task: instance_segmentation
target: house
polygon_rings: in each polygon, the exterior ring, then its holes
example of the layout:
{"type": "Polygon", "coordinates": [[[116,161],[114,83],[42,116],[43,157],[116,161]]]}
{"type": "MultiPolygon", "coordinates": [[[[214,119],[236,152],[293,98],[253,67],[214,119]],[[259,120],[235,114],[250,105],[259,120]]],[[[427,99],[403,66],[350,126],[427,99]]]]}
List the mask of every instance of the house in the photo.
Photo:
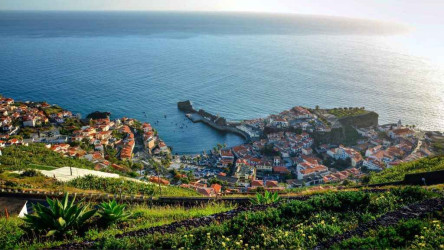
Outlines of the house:
{"type": "Polygon", "coordinates": [[[281,157],[277,156],[276,155],[273,159],[273,162],[274,166],[279,166],[281,163],[281,157]]]}
{"type": "Polygon", "coordinates": [[[263,187],[264,187],[263,181],[261,180],[253,180],[250,185],[252,188],[263,187]]]}
{"type": "Polygon", "coordinates": [[[242,180],[251,180],[255,178],[256,176],[256,168],[255,168],[248,163],[245,159],[238,159],[236,162],[236,170],[234,176],[239,179],[242,180]]]}
{"type": "Polygon", "coordinates": [[[200,187],[195,190],[200,194],[208,197],[212,197],[216,196],[216,193],[214,189],[212,188],[210,188],[200,187]]]}
{"type": "Polygon", "coordinates": [[[272,172],[273,168],[272,168],[271,164],[268,164],[264,162],[263,162],[261,163],[260,163],[255,166],[257,171],[266,172],[272,172]]]}
{"type": "Polygon", "coordinates": [[[295,118],[300,119],[309,118],[313,115],[308,110],[302,107],[298,106],[296,106],[291,110],[293,113],[295,117],[295,118]]]}
{"type": "Polygon", "coordinates": [[[152,175],[149,179],[149,181],[155,183],[159,184],[159,183],[163,185],[168,185],[171,183],[167,180],[159,177],[153,176],[152,175]]]}
{"type": "Polygon", "coordinates": [[[273,172],[277,174],[286,175],[284,174],[289,174],[290,172],[286,167],[282,166],[277,166],[273,167],[273,172]]]}
{"type": "Polygon", "coordinates": [[[211,186],[216,194],[220,194],[222,189],[222,186],[218,184],[212,184],[211,186]]]}
{"type": "Polygon", "coordinates": [[[360,153],[355,150],[351,148],[343,147],[341,144],[339,148],[334,148],[327,151],[327,155],[337,160],[340,159],[344,160],[350,157],[352,166],[354,167],[361,163],[363,159],[360,153]]]}
{"type": "Polygon", "coordinates": [[[389,130],[387,134],[391,139],[395,139],[402,138],[411,137],[413,136],[415,132],[412,130],[408,128],[396,128],[398,129],[390,130],[389,130]]]}
{"type": "Polygon", "coordinates": [[[144,123],[142,126],[143,131],[144,133],[151,132],[152,130],[152,126],[148,123],[144,123]]]}
{"type": "Polygon", "coordinates": [[[323,177],[323,181],[324,183],[341,181],[353,176],[355,177],[359,177],[361,176],[361,172],[357,169],[355,168],[351,168],[346,170],[330,174],[323,177]]]}
{"type": "Polygon", "coordinates": [[[168,151],[169,150],[167,146],[163,141],[159,141],[158,145],[160,150],[166,152],[164,151],[168,151]]]}
{"type": "Polygon", "coordinates": [[[308,176],[318,175],[322,174],[326,174],[328,173],[328,169],[326,166],[318,164],[315,164],[307,162],[303,162],[298,164],[296,169],[297,175],[297,179],[300,180],[301,180],[308,176]]]}
{"type": "Polygon", "coordinates": [[[312,148],[302,148],[302,154],[307,155],[311,155],[313,152],[312,148]]]}
{"type": "Polygon", "coordinates": [[[144,142],[145,147],[151,150],[151,149],[155,147],[156,137],[155,137],[153,132],[151,131],[147,131],[149,132],[144,132],[143,136],[144,142]]]}
{"type": "Polygon", "coordinates": [[[36,123],[37,119],[35,117],[31,116],[27,116],[23,117],[23,126],[26,127],[35,127],[36,125],[36,123]]]}
{"type": "Polygon", "coordinates": [[[367,157],[369,157],[375,154],[381,150],[382,150],[382,146],[381,145],[377,145],[377,146],[370,148],[366,150],[365,155],[367,157]]]}
{"type": "Polygon", "coordinates": [[[383,170],[385,168],[385,164],[377,159],[367,158],[367,159],[363,161],[363,166],[367,167],[370,170],[377,170],[375,171],[383,170]]]}
{"type": "Polygon", "coordinates": [[[234,159],[234,156],[231,150],[229,149],[223,149],[220,151],[220,155],[222,159],[234,159]]]}
{"type": "Polygon", "coordinates": [[[272,125],[273,126],[279,128],[287,128],[289,124],[288,125],[288,121],[284,118],[279,117],[274,119],[273,119],[271,123],[272,125]]]}

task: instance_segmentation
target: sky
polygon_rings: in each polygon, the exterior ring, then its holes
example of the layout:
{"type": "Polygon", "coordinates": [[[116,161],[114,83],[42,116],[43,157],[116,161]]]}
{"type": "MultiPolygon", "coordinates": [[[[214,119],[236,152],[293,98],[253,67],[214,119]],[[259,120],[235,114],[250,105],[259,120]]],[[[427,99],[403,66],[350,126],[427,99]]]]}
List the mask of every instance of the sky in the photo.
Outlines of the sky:
{"type": "Polygon", "coordinates": [[[0,0],[0,10],[148,10],[179,11],[234,11],[257,12],[278,12],[323,15],[343,16],[386,20],[407,23],[407,24],[444,23],[444,0],[0,0]]]}
{"type": "Polygon", "coordinates": [[[135,10],[142,11],[146,10],[165,11],[232,11],[255,12],[290,13],[314,15],[324,15],[392,21],[409,25],[416,31],[409,39],[405,39],[407,49],[413,53],[437,60],[444,65],[444,34],[443,30],[444,22],[444,0],[0,0],[0,10],[54,10],[77,11],[88,11],[109,10],[116,11],[135,10]]]}

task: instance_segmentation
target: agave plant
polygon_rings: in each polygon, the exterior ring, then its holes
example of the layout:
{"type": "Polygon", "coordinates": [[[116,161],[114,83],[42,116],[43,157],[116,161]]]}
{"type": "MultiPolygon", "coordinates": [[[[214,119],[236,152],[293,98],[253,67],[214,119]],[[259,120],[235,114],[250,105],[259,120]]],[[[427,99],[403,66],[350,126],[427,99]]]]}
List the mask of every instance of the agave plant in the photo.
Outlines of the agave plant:
{"type": "Polygon", "coordinates": [[[63,200],[61,202],[57,199],[51,199],[47,198],[48,208],[38,203],[33,208],[36,212],[33,214],[27,214],[24,220],[27,228],[40,232],[46,232],[46,236],[52,236],[61,237],[65,235],[70,235],[74,233],[84,226],[87,220],[95,214],[96,210],[92,210],[88,209],[88,205],[81,205],[80,203],[74,204],[76,198],[75,196],[69,201],[68,193],[65,193],[63,200]]]}
{"type": "Polygon", "coordinates": [[[252,198],[251,197],[250,202],[255,205],[260,205],[271,204],[279,202],[281,199],[278,194],[277,192],[272,193],[272,192],[265,191],[264,195],[263,195],[259,193],[256,196],[256,198],[252,198]]]}
{"type": "Polygon", "coordinates": [[[114,200],[113,200],[109,202],[104,202],[99,205],[99,214],[101,215],[101,219],[105,224],[109,225],[114,223],[118,221],[122,221],[127,219],[132,214],[130,213],[125,211],[126,204],[119,204],[114,200]]]}

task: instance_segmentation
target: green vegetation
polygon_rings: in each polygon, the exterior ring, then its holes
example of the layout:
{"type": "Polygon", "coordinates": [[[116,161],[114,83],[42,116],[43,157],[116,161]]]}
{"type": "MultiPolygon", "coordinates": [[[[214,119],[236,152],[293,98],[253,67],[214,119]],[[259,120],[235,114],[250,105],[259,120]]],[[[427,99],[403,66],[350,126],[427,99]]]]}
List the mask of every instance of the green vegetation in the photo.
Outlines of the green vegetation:
{"type": "Polygon", "coordinates": [[[185,197],[200,196],[198,193],[193,190],[174,186],[166,186],[149,183],[134,181],[126,179],[106,178],[93,176],[89,175],[91,176],[80,177],[73,180],[67,183],[68,186],[75,188],[86,190],[97,190],[113,194],[133,195],[138,194],[140,195],[169,196],[185,197]]]}
{"type": "Polygon", "coordinates": [[[351,107],[349,108],[346,107],[342,108],[336,108],[327,110],[328,113],[333,115],[337,117],[338,119],[341,118],[345,117],[354,116],[365,114],[369,111],[364,110],[366,109],[355,107],[351,107]]]}
{"type": "Polygon", "coordinates": [[[255,198],[251,198],[250,201],[252,204],[257,205],[261,205],[277,203],[281,200],[278,193],[276,192],[274,193],[266,191],[265,192],[263,195],[259,193],[258,194],[257,193],[255,198]]]}
{"type": "MultiPolygon", "coordinates": [[[[187,209],[179,206],[171,207],[157,207],[151,208],[145,205],[128,206],[128,212],[132,214],[125,220],[104,227],[99,224],[100,217],[91,217],[78,232],[58,239],[54,237],[33,237],[23,229],[23,220],[16,218],[0,221],[0,244],[0,248],[49,248],[72,242],[96,241],[93,248],[168,249],[186,248],[191,249],[274,249],[313,248],[322,242],[350,230],[354,230],[360,225],[373,221],[387,213],[416,202],[443,195],[420,187],[406,187],[371,193],[363,191],[345,191],[321,193],[312,196],[305,200],[295,200],[270,207],[266,210],[242,212],[231,219],[195,228],[180,228],[174,233],[158,232],[146,235],[114,237],[119,234],[166,224],[190,218],[200,217],[231,210],[235,207],[225,204],[208,204],[187,209]]],[[[372,248],[439,248],[443,243],[443,211],[438,211],[423,219],[400,220],[397,224],[366,231],[363,236],[356,236],[339,243],[332,248],[372,248]]]]}
{"type": "Polygon", "coordinates": [[[60,107],[55,105],[47,108],[44,108],[43,110],[47,116],[50,116],[52,114],[56,114],[63,111],[64,110],[60,107]]]}
{"type": "Polygon", "coordinates": [[[436,139],[431,142],[431,145],[434,152],[439,155],[444,155],[444,139],[441,137],[440,139],[436,139]]]}
{"type": "MultiPolygon", "coordinates": [[[[251,212],[244,212],[230,220],[219,223],[214,223],[208,226],[185,230],[180,230],[176,233],[158,233],[135,237],[111,238],[102,238],[94,247],[103,248],[170,248],[211,249],[217,248],[228,249],[275,249],[312,248],[325,240],[356,228],[359,224],[371,221],[390,211],[397,209],[407,204],[413,203],[437,195],[433,193],[416,187],[406,189],[396,189],[392,192],[376,193],[368,193],[359,191],[330,193],[314,196],[305,201],[297,200],[282,204],[277,207],[271,207],[265,211],[251,212]],[[402,199],[414,193],[412,200],[402,199]]],[[[400,244],[401,248],[415,242],[413,237],[407,242],[400,244]]],[[[388,240],[396,241],[396,238],[389,237],[388,240]]],[[[368,248],[376,248],[373,244],[368,248]]]]}
{"type": "Polygon", "coordinates": [[[392,182],[397,181],[402,181],[407,173],[408,174],[427,172],[433,171],[444,170],[444,156],[437,156],[439,157],[424,158],[416,161],[404,163],[382,171],[378,173],[371,173],[368,180],[368,184],[375,184],[392,182]]]}
{"type": "Polygon", "coordinates": [[[334,246],[331,248],[338,249],[386,249],[400,248],[413,249],[444,249],[444,222],[443,215],[435,214],[434,218],[425,220],[413,219],[402,221],[395,226],[385,227],[381,227],[376,230],[372,230],[366,233],[364,237],[353,237],[334,246]]]}
{"type": "Polygon", "coordinates": [[[0,156],[0,169],[19,170],[30,168],[36,165],[41,165],[55,167],[61,167],[68,166],[80,168],[92,169],[94,166],[94,164],[84,159],[71,158],[62,156],[58,153],[46,148],[44,144],[34,143],[27,146],[13,146],[7,147],[2,150],[2,156],[0,156]]]}
{"type": "Polygon", "coordinates": [[[76,118],[66,118],[60,129],[60,134],[65,135],[72,135],[73,131],[78,130],[82,127],[81,121],[76,118]]]}
{"type": "Polygon", "coordinates": [[[200,217],[231,210],[236,207],[228,204],[221,203],[217,204],[209,204],[188,208],[179,206],[169,207],[149,207],[145,205],[136,205],[127,207],[127,212],[132,214],[124,221],[119,221],[105,228],[98,223],[94,223],[94,217],[88,221],[82,234],[76,234],[64,239],[56,239],[53,237],[35,237],[35,235],[29,234],[22,229],[25,224],[22,219],[15,217],[11,217],[8,219],[0,218],[0,249],[8,249],[15,248],[26,249],[31,248],[35,249],[42,248],[48,248],[71,242],[81,242],[89,240],[94,240],[104,238],[112,238],[117,234],[171,223],[176,221],[200,217]]]}
{"type": "Polygon", "coordinates": [[[106,225],[110,225],[115,223],[119,221],[125,221],[129,216],[130,218],[131,214],[125,211],[125,209],[126,205],[122,204],[119,204],[114,200],[108,202],[104,202],[99,205],[99,213],[101,217],[101,221],[100,222],[105,224],[106,225]]]}
{"type": "Polygon", "coordinates": [[[115,194],[132,195],[139,194],[150,195],[154,193],[154,185],[151,184],[132,181],[126,179],[106,178],[89,175],[84,177],[79,177],[75,179],[68,182],[67,185],[76,188],[86,190],[99,190],[103,191],[107,193],[115,194]]]}
{"type": "Polygon", "coordinates": [[[75,200],[75,197],[69,201],[68,193],[66,193],[62,201],[55,199],[47,199],[48,207],[43,206],[39,203],[34,207],[35,213],[30,215],[26,213],[25,222],[25,227],[31,231],[41,234],[41,233],[46,234],[47,237],[52,236],[58,238],[70,236],[75,234],[83,227],[87,220],[91,218],[95,214],[96,210],[90,210],[87,205],[74,204],[75,200]]]}

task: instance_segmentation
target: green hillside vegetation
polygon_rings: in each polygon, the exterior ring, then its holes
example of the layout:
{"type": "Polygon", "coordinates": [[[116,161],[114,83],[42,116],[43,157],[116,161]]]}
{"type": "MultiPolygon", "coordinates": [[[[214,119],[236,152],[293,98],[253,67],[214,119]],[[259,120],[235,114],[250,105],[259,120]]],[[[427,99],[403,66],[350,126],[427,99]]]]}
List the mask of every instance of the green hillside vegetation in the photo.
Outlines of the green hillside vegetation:
{"type": "Polygon", "coordinates": [[[91,225],[82,236],[78,235],[64,239],[54,239],[54,237],[33,237],[33,235],[28,235],[23,229],[24,221],[19,218],[0,218],[0,249],[25,248],[39,249],[72,242],[81,242],[87,240],[94,240],[98,238],[103,238],[114,237],[114,235],[132,231],[171,223],[175,221],[205,216],[234,209],[236,207],[229,204],[219,203],[217,204],[210,204],[188,208],[180,206],[152,207],[145,205],[129,205],[126,210],[132,215],[126,220],[106,228],[99,225],[91,225]]]}
{"type": "Polygon", "coordinates": [[[369,112],[362,108],[352,107],[348,108],[346,107],[344,108],[336,108],[327,110],[328,113],[333,115],[337,117],[338,119],[341,118],[345,117],[361,115],[369,112]]]}
{"type": "MultiPolygon", "coordinates": [[[[50,191],[55,192],[64,191],[80,193],[84,192],[91,193],[99,193],[130,195],[145,195],[157,197],[159,196],[188,197],[195,197],[202,196],[192,189],[188,189],[175,186],[160,186],[154,183],[134,181],[126,178],[106,178],[91,176],[80,177],[65,183],[58,181],[53,178],[47,177],[37,173],[32,175],[27,175],[15,173],[8,171],[3,171],[0,175],[0,187],[24,190],[29,190],[50,191]]],[[[28,169],[25,173],[30,171],[28,169]]]]}
{"type": "Polygon", "coordinates": [[[145,183],[133,181],[127,179],[105,178],[93,176],[84,176],[86,177],[77,178],[67,183],[67,186],[85,190],[97,190],[112,194],[119,194],[121,193],[127,195],[150,195],[159,196],[160,194],[163,196],[170,196],[185,197],[200,196],[196,191],[175,186],[165,186],[152,183],[145,183]]]}
{"type": "MultiPolygon", "coordinates": [[[[179,208],[179,212],[169,212],[171,208],[158,208],[156,212],[144,206],[130,208],[133,215],[131,221],[118,223],[115,227],[108,229],[103,229],[92,227],[86,230],[84,236],[79,235],[62,240],[42,237],[32,241],[27,240],[27,235],[22,231],[16,228],[21,223],[14,220],[10,225],[4,225],[0,230],[0,235],[4,235],[3,242],[7,241],[10,247],[27,248],[34,248],[53,247],[68,242],[80,242],[95,240],[92,246],[85,248],[154,249],[217,249],[291,249],[295,248],[310,249],[331,238],[336,237],[359,226],[377,219],[389,212],[398,210],[405,206],[436,197],[442,197],[442,193],[432,192],[420,187],[406,187],[404,188],[395,188],[381,192],[349,191],[329,192],[314,195],[305,200],[296,200],[279,204],[260,211],[249,211],[241,212],[232,218],[221,222],[216,222],[196,228],[179,228],[174,232],[170,233],[166,232],[144,233],[146,229],[159,224],[182,220],[188,216],[199,216],[211,214],[221,210],[230,210],[225,207],[202,208],[206,212],[182,212],[184,208],[179,208]],[[115,237],[117,232],[137,230],[137,236],[124,236],[115,237]]],[[[424,219],[401,220],[396,224],[386,227],[380,227],[366,231],[364,235],[354,237],[336,244],[331,248],[435,248],[439,248],[444,242],[444,233],[442,229],[444,218],[441,211],[437,211],[441,213],[431,214],[424,219]]]]}
{"type": "Polygon", "coordinates": [[[402,181],[407,173],[408,174],[427,172],[433,171],[444,170],[444,156],[436,156],[438,157],[424,158],[415,161],[401,164],[388,169],[386,169],[378,173],[371,173],[368,180],[368,184],[376,184],[392,182],[397,181],[402,181]]]}
{"type": "Polygon", "coordinates": [[[63,157],[60,153],[54,152],[44,146],[45,144],[33,143],[28,146],[13,146],[7,147],[2,150],[2,156],[0,156],[0,162],[1,164],[0,169],[17,170],[21,170],[29,168],[33,168],[37,165],[38,166],[60,167],[69,166],[73,167],[89,169],[93,169],[94,164],[85,159],[80,159],[67,157],[63,157]]]}
{"type": "MultiPolygon", "coordinates": [[[[296,248],[309,249],[313,248],[323,241],[347,231],[355,228],[359,225],[376,219],[389,211],[397,209],[406,204],[413,203],[435,195],[419,188],[397,189],[392,192],[373,194],[362,192],[348,192],[328,193],[313,197],[305,201],[295,201],[284,203],[277,207],[258,212],[245,212],[228,221],[190,230],[180,230],[176,233],[162,234],[158,233],[141,237],[130,237],[101,239],[95,246],[99,248],[177,248],[200,249],[212,249],[216,248],[227,249],[291,249],[296,248]]],[[[423,235],[425,230],[419,227],[414,227],[411,231],[405,232],[400,231],[389,236],[387,241],[394,242],[394,246],[401,247],[415,246],[416,242],[414,235],[423,235]]],[[[440,245],[443,239],[444,233],[433,227],[433,233],[440,236],[425,243],[425,247],[432,248],[440,245]]],[[[369,244],[368,248],[375,248],[376,244],[369,244]]],[[[392,246],[388,243],[383,245],[387,247],[392,246]]],[[[439,222],[442,226],[442,215],[439,222]]],[[[424,226],[429,222],[424,221],[424,226]]]]}
{"type": "Polygon", "coordinates": [[[56,105],[46,108],[43,109],[43,110],[47,116],[50,116],[52,114],[56,114],[63,111],[64,110],[60,107],[56,105]]]}

